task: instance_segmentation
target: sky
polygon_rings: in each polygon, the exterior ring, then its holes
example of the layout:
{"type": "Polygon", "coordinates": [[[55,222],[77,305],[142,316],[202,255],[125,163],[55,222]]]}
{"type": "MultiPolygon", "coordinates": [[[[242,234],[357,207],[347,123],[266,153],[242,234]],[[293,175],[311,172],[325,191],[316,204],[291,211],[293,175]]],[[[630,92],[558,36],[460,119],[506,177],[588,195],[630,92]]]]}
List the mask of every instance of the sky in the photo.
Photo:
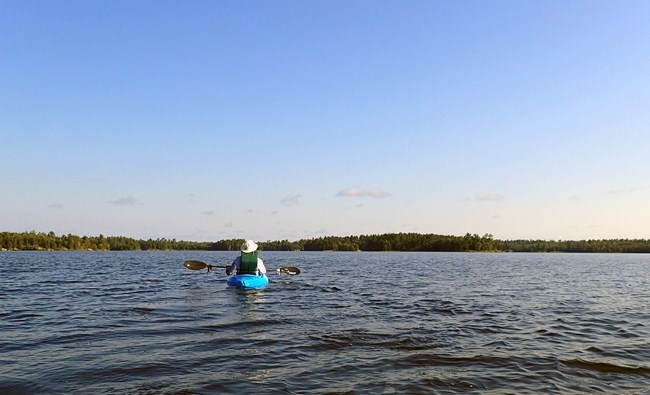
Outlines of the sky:
{"type": "Polygon", "coordinates": [[[199,241],[245,238],[260,241],[403,232],[455,235],[491,233],[497,239],[573,240],[650,237],[650,1],[500,1],[352,1],[225,1],[56,1],[6,0],[0,4],[0,231],[158,238],[199,241]]]}

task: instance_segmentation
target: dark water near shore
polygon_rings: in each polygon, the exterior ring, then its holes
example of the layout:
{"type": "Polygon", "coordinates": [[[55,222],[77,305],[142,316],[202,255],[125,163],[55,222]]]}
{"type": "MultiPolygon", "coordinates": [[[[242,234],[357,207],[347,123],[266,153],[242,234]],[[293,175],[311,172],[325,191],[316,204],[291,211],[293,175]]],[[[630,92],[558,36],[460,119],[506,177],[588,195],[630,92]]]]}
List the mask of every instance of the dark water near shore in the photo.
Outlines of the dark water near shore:
{"type": "Polygon", "coordinates": [[[358,394],[394,393],[399,394],[523,394],[558,393],[650,394],[650,255],[551,254],[336,253],[263,253],[267,267],[299,266],[301,276],[270,275],[271,285],[260,291],[243,291],[227,287],[223,272],[190,272],[181,266],[185,258],[224,264],[233,257],[233,253],[197,252],[0,252],[0,394],[80,393],[97,394],[169,394],[254,393],[300,394],[323,393],[358,394]]]}

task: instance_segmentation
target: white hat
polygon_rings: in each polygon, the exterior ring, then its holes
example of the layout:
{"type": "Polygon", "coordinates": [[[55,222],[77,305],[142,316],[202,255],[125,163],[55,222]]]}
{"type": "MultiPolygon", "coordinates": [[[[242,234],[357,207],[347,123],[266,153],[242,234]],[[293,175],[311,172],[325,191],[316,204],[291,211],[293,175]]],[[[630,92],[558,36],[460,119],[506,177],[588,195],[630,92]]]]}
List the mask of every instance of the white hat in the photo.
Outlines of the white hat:
{"type": "Polygon", "coordinates": [[[245,253],[250,253],[255,251],[256,249],[257,251],[258,245],[252,240],[248,240],[244,242],[241,247],[241,251],[245,253]]]}

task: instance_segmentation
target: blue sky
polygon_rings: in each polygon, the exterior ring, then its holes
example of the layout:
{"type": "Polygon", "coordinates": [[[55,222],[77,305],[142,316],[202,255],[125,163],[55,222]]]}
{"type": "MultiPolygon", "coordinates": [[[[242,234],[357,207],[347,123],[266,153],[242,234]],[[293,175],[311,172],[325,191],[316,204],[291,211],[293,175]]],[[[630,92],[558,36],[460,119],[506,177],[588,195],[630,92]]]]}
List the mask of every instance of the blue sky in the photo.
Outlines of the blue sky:
{"type": "Polygon", "coordinates": [[[339,235],[409,232],[446,234],[489,233],[500,239],[650,238],[650,1],[206,1],[4,1],[0,6],[0,161],[3,176],[0,197],[0,231],[29,231],[205,241],[239,237],[265,241],[339,235]]]}

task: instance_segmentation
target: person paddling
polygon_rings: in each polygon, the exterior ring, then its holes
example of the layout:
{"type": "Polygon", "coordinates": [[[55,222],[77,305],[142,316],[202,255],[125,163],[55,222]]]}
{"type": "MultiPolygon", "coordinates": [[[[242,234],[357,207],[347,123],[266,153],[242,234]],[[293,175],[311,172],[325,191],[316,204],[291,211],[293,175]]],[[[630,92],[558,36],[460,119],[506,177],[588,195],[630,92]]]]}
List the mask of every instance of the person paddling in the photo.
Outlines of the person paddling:
{"type": "Polygon", "coordinates": [[[259,273],[265,274],[266,270],[265,266],[261,258],[259,258],[257,249],[258,245],[252,240],[247,240],[242,245],[240,249],[241,250],[241,254],[233,260],[232,266],[226,267],[226,275],[237,274],[250,274],[259,275],[259,273]]]}

